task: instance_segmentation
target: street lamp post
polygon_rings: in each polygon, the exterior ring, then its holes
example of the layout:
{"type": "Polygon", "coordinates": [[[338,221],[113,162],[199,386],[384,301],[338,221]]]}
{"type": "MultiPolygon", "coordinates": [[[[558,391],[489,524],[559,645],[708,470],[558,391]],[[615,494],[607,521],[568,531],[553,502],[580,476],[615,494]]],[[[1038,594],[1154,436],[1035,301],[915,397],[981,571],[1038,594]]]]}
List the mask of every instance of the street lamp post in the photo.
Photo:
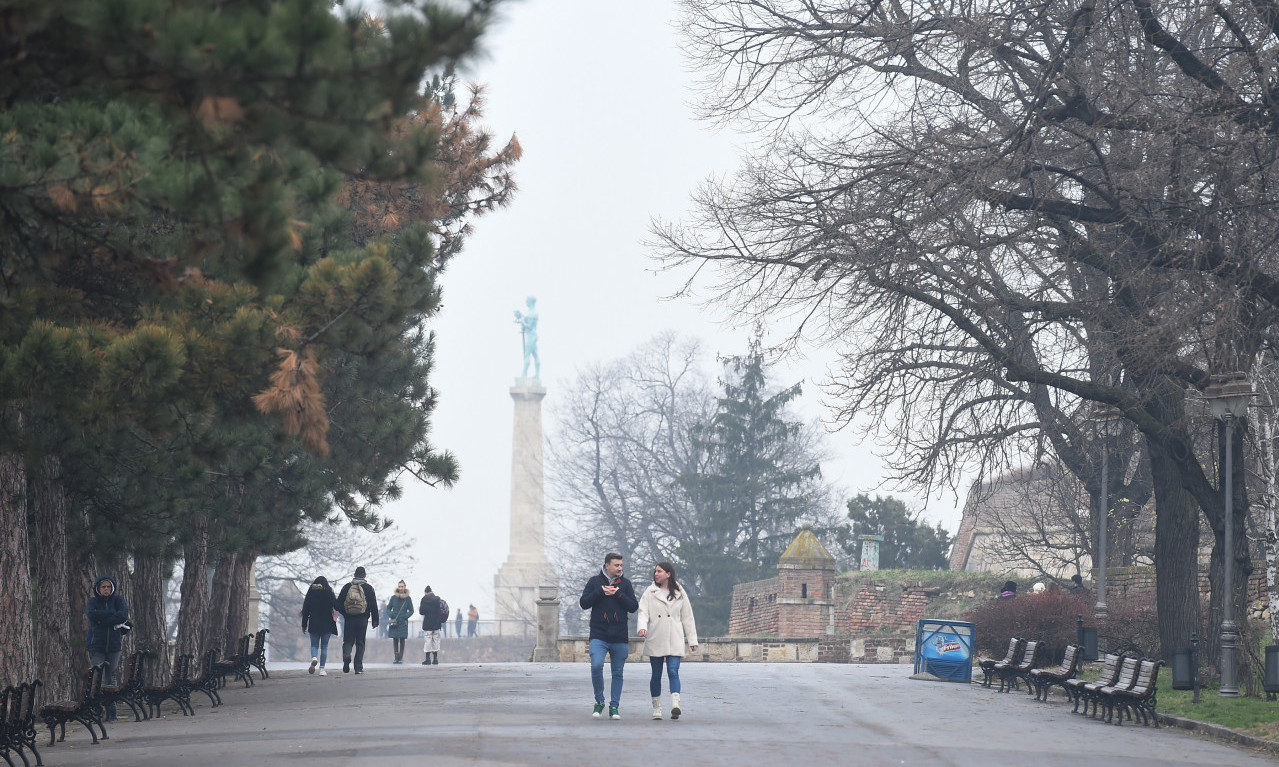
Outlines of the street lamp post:
{"type": "Polygon", "coordinates": [[[1221,681],[1219,697],[1238,697],[1237,672],[1237,649],[1239,636],[1233,613],[1233,573],[1234,561],[1233,526],[1233,467],[1232,462],[1233,424],[1235,419],[1246,414],[1253,392],[1246,373],[1232,373],[1212,376],[1204,395],[1213,413],[1224,422],[1225,430],[1224,469],[1224,549],[1222,558],[1224,574],[1223,585],[1223,618],[1220,637],[1220,665],[1221,681]]]}
{"type": "Polygon", "coordinates": [[[1106,577],[1109,507],[1108,462],[1108,443],[1117,430],[1123,417],[1122,413],[1111,405],[1095,403],[1092,418],[1097,427],[1101,445],[1101,485],[1102,491],[1100,495],[1098,519],[1098,582],[1095,612],[1099,617],[1107,614],[1106,594],[1107,590],[1106,577]]]}

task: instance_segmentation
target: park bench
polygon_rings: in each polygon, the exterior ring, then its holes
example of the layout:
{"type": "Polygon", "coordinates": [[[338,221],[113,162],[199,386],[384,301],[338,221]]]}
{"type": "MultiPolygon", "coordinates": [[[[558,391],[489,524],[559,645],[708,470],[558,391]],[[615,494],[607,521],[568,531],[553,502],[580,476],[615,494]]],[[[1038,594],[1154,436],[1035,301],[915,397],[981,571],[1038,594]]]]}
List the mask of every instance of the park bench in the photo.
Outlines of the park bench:
{"type": "Polygon", "coordinates": [[[1000,679],[999,692],[1009,692],[1017,687],[1019,678],[1026,680],[1028,695],[1031,691],[1029,672],[1037,666],[1042,652],[1043,643],[1037,640],[1030,640],[1023,645],[1021,655],[1016,661],[1010,663],[998,662],[993,666],[993,671],[1000,679]]]}
{"type": "Polygon", "coordinates": [[[101,717],[102,710],[100,700],[103,672],[106,664],[99,664],[92,667],[85,672],[81,694],[78,699],[59,701],[41,707],[40,716],[49,729],[51,746],[55,741],[55,733],[60,732],[56,740],[61,741],[65,740],[65,727],[68,722],[79,722],[89,730],[94,744],[98,743],[99,739],[92,725],[97,724],[102,733],[102,739],[108,739],[101,717]]]}
{"type": "Polygon", "coordinates": [[[1054,668],[1035,668],[1030,671],[1030,680],[1034,684],[1037,700],[1046,701],[1051,686],[1055,684],[1060,685],[1065,689],[1065,681],[1072,678],[1077,674],[1082,651],[1078,645],[1071,644],[1066,647],[1061,664],[1054,668]]]}
{"type": "Polygon", "coordinates": [[[1084,713],[1088,714],[1088,700],[1092,703],[1092,717],[1096,718],[1102,712],[1098,710],[1104,708],[1105,712],[1100,716],[1104,721],[1108,721],[1112,713],[1113,694],[1119,690],[1125,690],[1131,687],[1135,681],[1140,659],[1136,656],[1128,656],[1124,655],[1120,663],[1118,675],[1113,683],[1104,684],[1100,681],[1084,683],[1083,690],[1086,699],[1084,713]]]}
{"type": "Polygon", "coordinates": [[[7,700],[4,714],[0,716],[3,728],[3,745],[6,751],[5,758],[9,761],[8,752],[17,753],[25,767],[31,767],[25,752],[29,751],[36,759],[36,765],[44,765],[36,746],[35,701],[38,687],[42,686],[42,682],[38,679],[28,683],[23,683],[16,687],[7,688],[4,696],[7,700]]]}
{"type": "Polygon", "coordinates": [[[266,668],[266,635],[269,633],[269,629],[263,628],[256,632],[253,648],[249,654],[249,660],[250,664],[258,669],[263,679],[268,678],[269,674],[266,668]]]}
{"type": "Polygon", "coordinates": [[[226,686],[226,679],[231,676],[242,681],[246,687],[252,686],[250,644],[253,640],[253,635],[245,635],[238,640],[236,650],[216,665],[222,686],[226,686]]]}
{"type": "Polygon", "coordinates": [[[1140,714],[1143,725],[1148,725],[1152,719],[1157,729],[1160,725],[1154,710],[1157,704],[1156,690],[1158,669],[1163,665],[1163,660],[1147,659],[1140,660],[1140,666],[1133,684],[1127,690],[1115,690],[1110,708],[1118,707],[1119,711],[1115,719],[1115,725],[1121,725],[1125,711],[1132,722],[1132,711],[1135,710],[1140,714]]]}
{"type": "Polygon", "coordinates": [[[982,671],[983,675],[983,680],[982,685],[986,687],[990,687],[995,665],[998,663],[1013,663],[1019,655],[1024,640],[1020,637],[1012,637],[1009,641],[1007,653],[1003,659],[997,659],[985,657],[979,658],[978,664],[982,671]]]}
{"type": "MultiPolygon", "coordinates": [[[[1106,685],[1112,684],[1118,679],[1119,669],[1123,656],[1108,653],[1104,658],[1102,668],[1096,682],[1106,685]]],[[[1079,713],[1079,706],[1081,702],[1085,702],[1085,713],[1087,709],[1084,686],[1088,684],[1087,680],[1076,677],[1062,681],[1062,685],[1071,698],[1074,705],[1071,713],[1079,713]]]]}
{"type": "Polygon", "coordinates": [[[215,648],[207,651],[202,666],[200,676],[193,680],[190,686],[191,690],[205,693],[209,698],[213,707],[217,707],[222,703],[218,689],[221,683],[221,678],[217,665],[219,651],[215,648]]]}
{"type": "Polygon", "coordinates": [[[142,717],[150,718],[150,712],[146,705],[143,693],[143,683],[142,664],[149,651],[139,650],[130,654],[126,663],[124,674],[115,686],[102,686],[102,706],[109,707],[120,702],[128,706],[135,716],[135,721],[141,721],[142,717]]]}
{"type": "Polygon", "coordinates": [[[161,712],[161,704],[166,700],[172,700],[177,704],[185,717],[194,713],[190,705],[190,683],[188,679],[192,658],[192,654],[179,654],[175,660],[169,684],[148,686],[143,688],[143,695],[154,717],[159,717],[161,712]]]}

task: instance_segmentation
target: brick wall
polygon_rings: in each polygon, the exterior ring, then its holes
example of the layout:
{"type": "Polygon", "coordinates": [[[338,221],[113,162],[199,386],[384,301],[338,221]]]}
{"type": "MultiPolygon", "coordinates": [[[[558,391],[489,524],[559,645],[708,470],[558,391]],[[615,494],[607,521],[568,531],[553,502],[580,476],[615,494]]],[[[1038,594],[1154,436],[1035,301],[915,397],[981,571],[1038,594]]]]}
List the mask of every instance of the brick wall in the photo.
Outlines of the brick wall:
{"type": "MultiPolygon", "coordinates": [[[[1156,575],[1154,567],[1129,567],[1108,569],[1106,575],[1107,579],[1106,600],[1108,606],[1127,604],[1155,604],[1156,594],[1156,575]]],[[[1264,562],[1254,562],[1247,590],[1249,603],[1267,600],[1264,562]]],[[[1198,579],[1199,591],[1201,600],[1205,606],[1210,598],[1211,590],[1208,572],[1201,569],[1198,579]]]]}
{"type": "Polygon", "coordinates": [[[734,586],[729,626],[729,634],[733,636],[750,636],[762,634],[778,634],[778,595],[782,585],[779,578],[768,579],[734,586]]]}
{"type": "Polygon", "coordinates": [[[930,601],[939,596],[940,591],[918,587],[899,589],[881,582],[871,581],[860,585],[852,595],[837,596],[836,617],[836,633],[843,635],[862,635],[876,632],[895,631],[906,629],[913,631],[919,619],[926,617],[930,601]]]}

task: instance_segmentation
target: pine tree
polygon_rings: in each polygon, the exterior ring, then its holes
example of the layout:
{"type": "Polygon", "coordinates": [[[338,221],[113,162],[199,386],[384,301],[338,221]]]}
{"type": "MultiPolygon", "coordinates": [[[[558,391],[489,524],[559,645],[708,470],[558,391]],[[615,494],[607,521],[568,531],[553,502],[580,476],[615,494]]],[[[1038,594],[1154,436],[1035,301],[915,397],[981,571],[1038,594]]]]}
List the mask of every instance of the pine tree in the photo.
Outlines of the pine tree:
{"type": "Polygon", "coordinates": [[[803,423],[790,418],[787,407],[803,392],[800,383],[777,391],[769,389],[760,341],[756,337],[746,355],[725,359],[723,388],[714,417],[698,431],[707,463],[702,470],[679,479],[701,512],[698,539],[681,541],[676,551],[677,563],[698,600],[698,617],[708,633],[726,629],[734,584],[773,576],[779,557],[796,533],[802,520],[825,521],[826,493],[821,483],[821,470],[803,423]]]}
{"type": "Polygon", "coordinates": [[[852,526],[843,544],[846,550],[860,560],[861,543],[857,538],[862,535],[883,535],[879,550],[879,568],[884,569],[916,569],[937,570],[949,568],[950,534],[941,526],[930,527],[921,520],[918,513],[912,513],[902,501],[896,498],[859,494],[847,502],[847,514],[852,526]]]}

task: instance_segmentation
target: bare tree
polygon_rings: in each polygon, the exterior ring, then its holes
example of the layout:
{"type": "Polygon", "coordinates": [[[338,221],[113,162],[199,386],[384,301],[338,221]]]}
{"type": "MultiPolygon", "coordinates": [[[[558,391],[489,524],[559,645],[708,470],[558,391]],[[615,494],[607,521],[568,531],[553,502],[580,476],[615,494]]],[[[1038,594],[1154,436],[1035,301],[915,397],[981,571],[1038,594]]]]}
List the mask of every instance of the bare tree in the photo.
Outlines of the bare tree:
{"type": "MultiPolygon", "coordinates": [[[[1096,452],[1083,424],[1086,400],[1116,405],[1146,441],[1154,497],[1161,639],[1166,653],[1183,644],[1196,626],[1198,511],[1203,510],[1220,546],[1226,520],[1217,478],[1206,469],[1193,422],[1206,420],[1186,392],[1205,389],[1211,372],[1248,369],[1267,342],[1279,293],[1272,255],[1279,228],[1270,199],[1279,115],[1267,78],[1278,48],[1270,3],[1234,6],[1119,0],[1078,5],[1055,1],[841,3],[822,0],[686,0],[689,50],[707,72],[706,115],[762,129],[767,141],[736,179],[703,187],[692,224],[658,228],[659,247],[672,264],[716,265],[720,299],[756,318],[800,313],[803,333],[839,344],[847,353],[834,386],[847,422],[856,415],[894,440],[898,476],[931,486],[952,482],[966,469],[990,475],[1024,462],[1025,456],[1055,455],[1097,494],[1096,452]]],[[[1220,558],[1246,577],[1247,559],[1237,551],[1220,558]]],[[[1247,506],[1243,490],[1230,524],[1241,530],[1247,506]]]]}

